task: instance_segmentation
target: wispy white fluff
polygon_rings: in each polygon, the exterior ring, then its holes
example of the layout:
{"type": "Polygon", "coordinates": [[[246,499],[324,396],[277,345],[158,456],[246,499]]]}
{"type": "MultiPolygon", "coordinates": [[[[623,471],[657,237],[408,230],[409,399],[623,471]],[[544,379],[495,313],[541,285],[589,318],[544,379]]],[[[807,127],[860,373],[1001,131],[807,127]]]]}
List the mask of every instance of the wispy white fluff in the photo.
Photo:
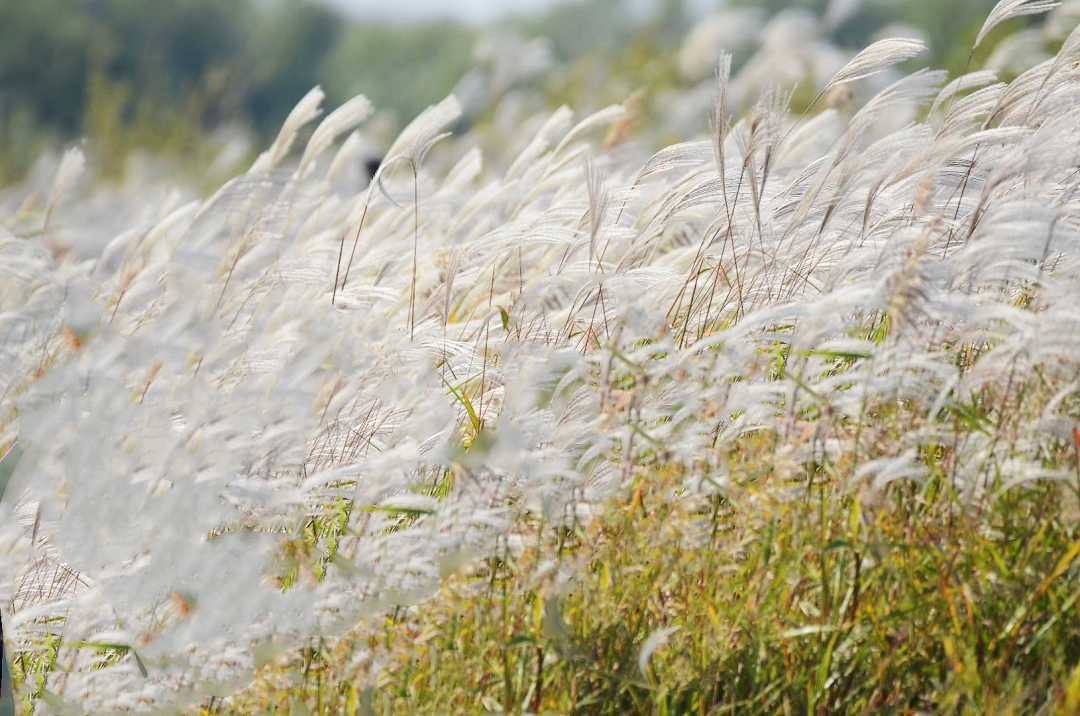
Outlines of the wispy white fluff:
{"type": "Polygon", "coordinates": [[[329,114],[316,129],[309,140],[296,171],[296,177],[303,177],[313,161],[327,149],[337,137],[353,129],[369,117],[373,110],[371,103],[365,96],[361,95],[351,99],[329,114]]]}
{"type": "Polygon", "coordinates": [[[52,213],[61,195],[84,171],[86,162],[83,152],[77,147],[73,147],[65,151],[53,181],[45,211],[44,224],[47,228],[52,213]]]}
{"type": "MultiPolygon", "coordinates": [[[[881,77],[872,99],[853,112],[831,108],[794,125],[774,84],[744,113],[722,62],[718,90],[700,112],[717,120],[710,130],[647,156],[625,146],[607,152],[593,130],[626,118],[627,107],[609,107],[576,123],[568,108],[521,122],[507,158],[462,142],[429,151],[453,127],[461,107],[451,98],[427,111],[393,143],[390,166],[412,164],[407,193],[385,169],[386,203],[377,186],[326,198],[326,183],[311,170],[321,153],[367,111],[362,102],[319,126],[293,178],[275,176],[298,129],[317,115],[321,92],[308,94],[255,168],[205,200],[152,212],[123,232],[89,265],[54,259],[39,240],[0,233],[0,449],[16,439],[29,446],[0,509],[0,604],[17,595],[10,644],[30,650],[35,619],[64,615],[73,640],[101,631],[135,646],[152,677],[144,680],[133,658],[104,670],[86,650],[62,651],[53,683],[61,697],[89,713],[160,710],[243,688],[255,667],[250,655],[271,642],[297,646],[314,636],[332,637],[394,605],[420,604],[461,557],[514,548],[515,510],[528,508],[552,521],[585,519],[653,463],[685,467],[689,486],[743,480],[723,456],[761,445],[778,481],[804,479],[808,465],[832,460],[842,488],[869,494],[893,481],[924,479],[926,445],[949,447],[950,475],[960,496],[989,498],[992,484],[1054,476],[1042,463],[1076,418],[1071,402],[1080,352],[1080,203],[1076,197],[1078,75],[1059,55],[1005,84],[978,70],[948,84],[944,72],[881,77]],[[324,569],[284,592],[274,585],[282,544],[304,540],[298,525],[335,514],[345,528],[319,535],[300,570],[324,569]],[[962,420],[974,395],[1014,417],[1007,430],[962,420]],[[439,500],[427,488],[452,475],[453,488],[439,500]]],[[[921,44],[892,39],[828,68],[834,86],[869,76],[912,55],[921,44]]],[[[810,23],[806,15],[789,15],[771,27],[768,51],[810,23]]],[[[353,133],[330,164],[331,181],[362,146],[353,133]]],[[[666,636],[659,632],[642,645],[640,669],[666,636]]]]}
{"type": "Polygon", "coordinates": [[[1060,4],[1051,0],[1001,0],[990,13],[982,26],[975,40],[976,48],[991,31],[1001,24],[1015,18],[1048,12],[1060,4]]]}
{"type": "Polygon", "coordinates": [[[900,38],[892,38],[878,41],[861,52],[839,71],[826,85],[826,90],[840,85],[874,75],[893,65],[913,58],[926,49],[925,45],[919,40],[900,38]]]}
{"type": "Polygon", "coordinates": [[[249,171],[253,173],[269,171],[278,165],[288,152],[295,140],[298,131],[305,125],[317,118],[321,113],[320,107],[326,95],[320,87],[315,87],[304,97],[290,113],[286,119],[278,135],[267,151],[261,154],[249,171]]]}

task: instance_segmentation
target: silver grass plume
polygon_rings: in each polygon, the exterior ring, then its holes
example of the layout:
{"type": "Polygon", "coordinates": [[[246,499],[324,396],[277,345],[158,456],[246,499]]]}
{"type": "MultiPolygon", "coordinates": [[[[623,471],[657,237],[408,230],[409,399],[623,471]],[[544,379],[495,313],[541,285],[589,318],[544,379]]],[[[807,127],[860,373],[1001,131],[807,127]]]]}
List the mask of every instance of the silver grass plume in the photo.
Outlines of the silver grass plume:
{"type": "Polygon", "coordinates": [[[340,135],[352,130],[371,115],[373,108],[369,100],[361,94],[348,101],[329,114],[316,129],[309,140],[295,173],[296,179],[304,176],[311,163],[327,149],[340,135]]]}
{"type": "Polygon", "coordinates": [[[1001,0],[993,9],[984,22],[976,38],[974,46],[978,47],[988,34],[1001,24],[1015,18],[1048,12],[1060,4],[1051,0],[1001,0]]]}
{"type": "Polygon", "coordinates": [[[76,146],[65,151],[53,181],[45,211],[43,222],[44,228],[48,228],[49,221],[53,211],[62,194],[84,171],[86,162],[83,152],[76,146]]]}
{"type": "Polygon", "coordinates": [[[925,44],[918,40],[901,38],[880,39],[859,53],[832,78],[825,86],[826,91],[842,84],[865,78],[880,72],[891,66],[913,58],[926,49],[925,44]]]}
{"type": "MultiPolygon", "coordinates": [[[[62,621],[66,640],[108,639],[129,649],[105,668],[92,650],[66,646],[57,655],[48,690],[84,713],[144,713],[186,707],[211,693],[232,694],[249,684],[261,655],[339,635],[396,607],[418,608],[464,560],[519,550],[521,510],[567,526],[592,514],[643,470],[674,467],[685,474],[687,493],[712,494],[748,479],[731,454],[761,459],[763,489],[783,500],[813,464],[832,463],[838,490],[851,491],[872,511],[891,509],[878,495],[891,482],[926,478],[925,446],[945,448],[943,470],[963,500],[992,500],[999,486],[1068,477],[1080,346],[1080,183],[1075,176],[1078,76],[1061,55],[1003,85],[978,71],[947,84],[945,74],[923,71],[892,83],[850,117],[831,108],[799,124],[782,109],[783,91],[767,93],[749,117],[718,109],[716,136],[688,137],[648,158],[602,148],[590,132],[624,113],[612,107],[575,124],[568,109],[525,121],[506,144],[525,148],[515,157],[493,158],[473,147],[424,156],[455,116],[451,102],[409,126],[391,153],[414,168],[414,201],[375,202],[380,181],[352,196],[329,195],[310,158],[286,197],[267,160],[205,201],[165,205],[115,238],[95,263],[52,257],[39,240],[0,233],[0,448],[25,447],[0,510],[0,593],[8,642],[19,653],[41,653],[45,620],[62,621]],[[974,394],[1009,421],[1008,428],[963,423],[974,394]],[[356,260],[347,286],[326,290],[343,262],[344,236],[352,236],[356,260]],[[914,117],[906,127],[888,128],[894,109],[914,117]],[[305,540],[305,524],[342,524],[305,540]],[[605,198],[620,205],[620,222],[606,219],[605,198]],[[414,211],[423,188],[423,222],[414,211]]],[[[914,50],[886,46],[837,74],[842,85],[914,50]]],[[[316,115],[318,102],[304,100],[275,143],[278,167],[297,128],[316,115]]],[[[347,139],[327,176],[347,160],[359,140],[347,139]]],[[[640,669],[666,635],[656,634],[640,650],[640,669]]],[[[561,634],[556,613],[544,629],[561,634]]]]}
{"type": "Polygon", "coordinates": [[[249,171],[253,173],[269,171],[276,167],[288,152],[295,140],[298,131],[305,125],[317,118],[321,113],[320,106],[326,95],[320,87],[315,87],[300,101],[287,117],[278,135],[267,151],[261,154],[249,171]]]}

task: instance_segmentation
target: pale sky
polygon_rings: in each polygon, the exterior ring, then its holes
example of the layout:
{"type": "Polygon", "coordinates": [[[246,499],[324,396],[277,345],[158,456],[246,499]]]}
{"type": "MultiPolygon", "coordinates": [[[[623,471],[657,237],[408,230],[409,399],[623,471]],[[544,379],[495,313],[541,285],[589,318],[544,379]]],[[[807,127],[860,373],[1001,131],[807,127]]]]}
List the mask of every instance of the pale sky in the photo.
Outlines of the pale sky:
{"type": "Polygon", "coordinates": [[[524,15],[538,12],[559,4],[570,2],[580,2],[584,0],[323,0],[358,17],[377,17],[396,20],[412,20],[450,17],[464,22],[481,23],[502,18],[508,15],[524,15]]]}
{"type": "MultiPolygon", "coordinates": [[[[331,5],[337,7],[356,17],[374,17],[399,21],[411,21],[447,17],[468,23],[480,24],[512,15],[525,15],[538,13],[560,4],[585,2],[589,0],[322,0],[331,5]]],[[[723,0],[686,0],[686,8],[694,15],[699,15],[723,5],[723,0]]],[[[628,0],[627,9],[636,14],[646,14],[657,4],[657,0],[628,0]]]]}

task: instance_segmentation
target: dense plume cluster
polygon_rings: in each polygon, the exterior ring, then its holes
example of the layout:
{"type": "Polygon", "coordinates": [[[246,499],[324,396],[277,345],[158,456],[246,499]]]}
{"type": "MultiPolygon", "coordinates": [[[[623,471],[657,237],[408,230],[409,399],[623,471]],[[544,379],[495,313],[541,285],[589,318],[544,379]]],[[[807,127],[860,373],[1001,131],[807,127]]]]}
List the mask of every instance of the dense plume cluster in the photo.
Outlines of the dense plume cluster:
{"type": "MultiPolygon", "coordinates": [[[[543,119],[505,171],[491,171],[478,149],[443,141],[461,111],[453,96],[417,118],[395,142],[368,189],[353,196],[331,190],[358,143],[348,136],[371,112],[362,97],[323,118],[298,159],[288,163],[298,133],[320,116],[321,90],[305,96],[256,165],[207,200],[183,204],[118,236],[90,261],[55,260],[38,236],[0,234],[0,448],[22,453],[1,505],[0,594],[8,643],[33,650],[62,628],[63,645],[44,686],[55,710],[151,712],[242,689],[257,664],[314,636],[343,634],[361,618],[424,601],[445,574],[476,556],[516,547],[515,518],[526,511],[551,523],[583,519],[645,466],[660,465],[685,477],[685,494],[720,491],[735,480],[766,480],[780,495],[827,476],[864,500],[868,509],[889,509],[874,497],[890,480],[920,480],[929,459],[946,464],[955,490],[972,502],[1004,486],[1036,479],[1073,480],[1080,345],[1077,175],[1080,158],[1080,33],[1073,31],[1057,54],[1005,83],[983,69],[956,78],[925,69],[896,80],[858,109],[789,113],[782,89],[766,84],[741,119],[727,111],[729,57],[721,57],[713,136],[667,147],[645,161],[619,142],[633,116],[617,105],[577,121],[566,107],[543,119]],[[878,130],[900,111],[917,118],[895,132],[878,130]],[[750,436],[764,470],[744,471],[750,436]],[[121,645],[107,654],[83,644],[121,645]]],[[[825,84],[821,94],[908,60],[922,48],[916,40],[889,38],[858,54],[825,84]]],[[[1050,9],[1049,3],[1005,0],[979,36],[1013,16],[1050,9]]],[[[57,179],[57,196],[79,164],[74,154],[57,179]]]]}

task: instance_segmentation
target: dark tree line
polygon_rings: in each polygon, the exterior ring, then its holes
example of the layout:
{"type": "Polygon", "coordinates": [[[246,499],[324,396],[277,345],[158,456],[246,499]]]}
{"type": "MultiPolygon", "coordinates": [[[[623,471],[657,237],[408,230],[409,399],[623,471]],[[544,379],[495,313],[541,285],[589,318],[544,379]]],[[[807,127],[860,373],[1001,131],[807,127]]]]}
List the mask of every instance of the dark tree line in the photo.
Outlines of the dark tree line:
{"type": "MultiPolygon", "coordinates": [[[[259,144],[268,140],[297,101],[316,84],[322,84],[331,107],[361,92],[378,107],[396,110],[405,121],[446,95],[470,67],[477,31],[442,20],[407,27],[349,21],[316,0],[0,0],[0,185],[18,176],[41,149],[90,136],[102,156],[117,161],[131,146],[189,154],[206,132],[228,121],[252,131],[259,144]]],[[[669,81],[657,56],[671,53],[691,25],[682,0],[659,0],[655,17],[644,29],[630,21],[625,0],[590,0],[556,7],[544,16],[515,23],[521,35],[547,35],[559,60],[598,62],[629,86],[669,81]]],[[[861,49],[883,25],[900,19],[923,29],[931,43],[930,65],[960,70],[979,24],[996,0],[866,0],[834,33],[838,44],[861,49]]],[[[728,0],[728,4],[754,5],[772,13],[796,5],[821,14],[830,0],[728,0]]],[[[555,104],[581,98],[563,95],[575,77],[566,73],[549,87],[555,104]]]]}
{"type": "Polygon", "coordinates": [[[394,28],[349,22],[329,8],[314,1],[277,0],[0,0],[0,180],[21,168],[43,143],[57,144],[81,136],[95,137],[110,127],[163,144],[174,134],[196,135],[229,120],[241,124],[264,140],[275,132],[297,101],[316,84],[324,85],[331,106],[362,91],[378,105],[411,114],[445,95],[467,67],[472,40],[470,32],[448,23],[412,28],[394,28]],[[418,68],[435,54],[443,59],[436,72],[418,72],[418,68]]]}

